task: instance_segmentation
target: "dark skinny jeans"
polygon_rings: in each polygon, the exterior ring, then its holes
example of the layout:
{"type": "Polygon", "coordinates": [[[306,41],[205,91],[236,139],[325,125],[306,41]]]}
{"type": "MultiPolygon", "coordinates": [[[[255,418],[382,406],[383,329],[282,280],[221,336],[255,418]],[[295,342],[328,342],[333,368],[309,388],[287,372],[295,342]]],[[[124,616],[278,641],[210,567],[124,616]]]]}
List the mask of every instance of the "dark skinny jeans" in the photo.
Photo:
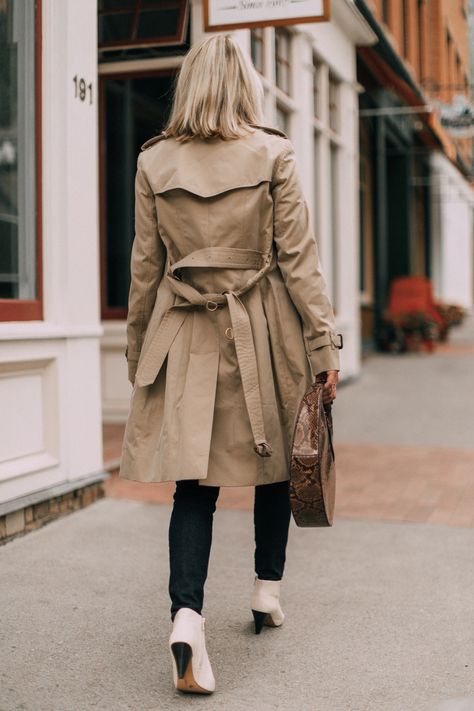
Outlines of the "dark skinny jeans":
{"type": "MultiPolygon", "coordinates": [[[[198,480],[182,480],[177,482],[173,498],[174,502],[169,525],[169,557],[170,567],[169,590],[171,601],[171,620],[181,607],[188,607],[201,614],[212,540],[213,516],[221,487],[199,485],[198,480]]],[[[254,557],[255,572],[260,579],[271,580],[282,580],[291,512],[289,498],[289,481],[275,483],[255,486],[254,511],[255,553],[254,557]]]]}

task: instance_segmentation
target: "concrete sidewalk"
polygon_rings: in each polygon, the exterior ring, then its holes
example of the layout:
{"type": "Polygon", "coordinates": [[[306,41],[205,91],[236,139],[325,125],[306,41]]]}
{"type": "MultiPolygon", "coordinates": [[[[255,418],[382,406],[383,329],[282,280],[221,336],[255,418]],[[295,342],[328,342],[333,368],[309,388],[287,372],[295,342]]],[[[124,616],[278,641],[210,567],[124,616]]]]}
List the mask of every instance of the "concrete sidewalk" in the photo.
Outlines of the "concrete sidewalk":
{"type": "MultiPolygon", "coordinates": [[[[0,548],[2,619],[0,634],[0,711],[161,711],[197,708],[215,711],[281,710],[302,711],[433,711],[444,700],[474,695],[474,607],[473,530],[424,524],[373,522],[337,519],[332,529],[299,529],[292,523],[282,601],[287,618],[281,629],[266,628],[260,636],[253,634],[249,604],[253,576],[251,512],[219,509],[216,514],[214,541],[205,601],[208,647],[217,680],[217,691],[210,697],[183,696],[173,689],[167,641],[170,628],[167,591],[167,529],[170,506],[106,499],[0,548]]],[[[474,709],[474,700],[444,707],[447,711],[474,709]]]]}
{"type": "Polygon", "coordinates": [[[358,380],[339,387],[334,410],[336,443],[374,444],[392,446],[425,446],[455,448],[474,451],[474,314],[468,316],[463,324],[453,329],[448,343],[439,345],[434,353],[373,354],[365,362],[358,380]]]}

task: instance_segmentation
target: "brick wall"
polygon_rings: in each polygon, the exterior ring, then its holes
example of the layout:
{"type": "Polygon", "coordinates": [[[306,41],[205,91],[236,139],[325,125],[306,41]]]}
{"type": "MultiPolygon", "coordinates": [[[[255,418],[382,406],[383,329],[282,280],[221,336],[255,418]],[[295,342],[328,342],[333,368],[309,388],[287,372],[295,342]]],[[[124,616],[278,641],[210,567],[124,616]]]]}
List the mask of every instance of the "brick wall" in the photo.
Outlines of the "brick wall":
{"type": "MultiPolygon", "coordinates": [[[[428,96],[449,103],[456,94],[469,94],[470,74],[468,21],[468,0],[370,0],[368,4],[377,19],[384,27],[389,40],[398,54],[404,61],[413,78],[423,89],[428,96]]],[[[469,139],[458,140],[456,144],[464,160],[469,164],[473,141],[469,139]]]]}

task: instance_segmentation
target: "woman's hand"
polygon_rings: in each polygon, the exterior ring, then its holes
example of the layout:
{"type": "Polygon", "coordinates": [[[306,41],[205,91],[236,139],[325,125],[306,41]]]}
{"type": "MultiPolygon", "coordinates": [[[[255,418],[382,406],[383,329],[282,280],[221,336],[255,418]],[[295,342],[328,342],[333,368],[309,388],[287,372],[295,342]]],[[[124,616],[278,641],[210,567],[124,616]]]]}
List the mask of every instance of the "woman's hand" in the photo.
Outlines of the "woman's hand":
{"type": "Polygon", "coordinates": [[[339,380],[339,370],[327,370],[326,373],[326,381],[323,387],[323,404],[332,404],[336,397],[336,386],[339,380]]]}

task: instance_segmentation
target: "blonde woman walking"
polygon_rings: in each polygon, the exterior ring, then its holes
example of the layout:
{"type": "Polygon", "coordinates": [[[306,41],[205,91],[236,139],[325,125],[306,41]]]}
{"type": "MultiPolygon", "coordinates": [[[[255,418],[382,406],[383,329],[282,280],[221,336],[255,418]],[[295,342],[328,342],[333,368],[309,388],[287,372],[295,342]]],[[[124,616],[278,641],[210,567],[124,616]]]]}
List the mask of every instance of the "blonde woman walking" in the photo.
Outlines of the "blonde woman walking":
{"type": "Polygon", "coordinates": [[[194,46],[185,57],[176,86],[171,116],[164,131],[144,144],[138,157],[136,177],[135,237],[132,248],[126,354],[133,391],[123,444],[120,477],[147,482],[176,481],[169,533],[171,628],[169,644],[175,688],[188,692],[211,693],[216,685],[205,643],[203,596],[211,547],[213,515],[221,486],[254,486],[255,576],[249,599],[257,634],[264,625],[279,627],[285,618],[279,600],[290,518],[289,491],[289,459],[296,408],[317,373],[327,372],[324,402],[332,402],[336,396],[341,338],[335,331],[334,316],[296,167],[293,146],[283,132],[262,125],[263,88],[252,64],[231,36],[215,35],[194,46]]]}

